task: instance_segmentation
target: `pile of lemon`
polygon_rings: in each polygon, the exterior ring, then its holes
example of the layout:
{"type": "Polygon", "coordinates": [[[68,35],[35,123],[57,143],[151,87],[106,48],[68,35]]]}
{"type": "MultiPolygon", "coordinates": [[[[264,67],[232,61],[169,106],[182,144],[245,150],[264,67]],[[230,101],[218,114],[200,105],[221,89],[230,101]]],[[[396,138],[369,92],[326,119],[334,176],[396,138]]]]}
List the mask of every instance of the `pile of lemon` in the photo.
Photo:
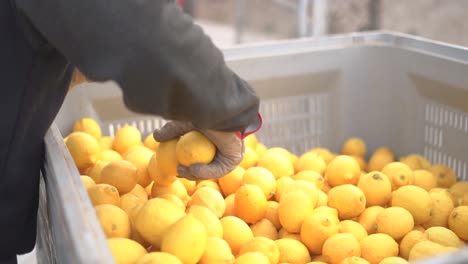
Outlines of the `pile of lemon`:
{"type": "Polygon", "coordinates": [[[101,129],[95,121],[88,117],[77,121],[71,134],[65,138],[66,144],[81,174],[81,179],[88,192],[116,263],[214,264],[218,263],[293,264],[316,263],[346,264],[350,263],[395,264],[404,263],[458,250],[468,239],[468,182],[460,181],[449,167],[441,164],[432,164],[421,155],[411,154],[396,160],[394,153],[387,147],[378,148],[366,161],[366,143],[358,138],[348,139],[343,145],[341,154],[336,154],[324,148],[313,148],[299,157],[282,148],[267,148],[253,136],[246,137],[244,159],[236,169],[218,180],[191,181],[177,177],[177,164],[209,163],[215,155],[216,147],[199,132],[190,132],[177,139],[161,143],[156,142],[150,135],[143,140],[139,130],[128,125],[119,129],[114,138],[101,136],[101,129]]]}

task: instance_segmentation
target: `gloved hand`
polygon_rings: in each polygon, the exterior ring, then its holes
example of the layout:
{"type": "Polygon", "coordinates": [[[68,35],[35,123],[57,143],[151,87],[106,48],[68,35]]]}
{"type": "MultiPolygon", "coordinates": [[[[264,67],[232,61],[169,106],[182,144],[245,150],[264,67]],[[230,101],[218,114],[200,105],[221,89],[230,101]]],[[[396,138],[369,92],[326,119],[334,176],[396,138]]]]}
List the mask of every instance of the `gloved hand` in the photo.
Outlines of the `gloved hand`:
{"type": "Polygon", "coordinates": [[[190,122],[183,122],[173,121],[168,123],[158,130],[155,130],[153,134],[154,139],[160,142],[167,141],[181,136],[191,131],[195,130],[206,136],[217,148],[216,154],[212,162],[208,164],[194,164],[189,167],[179,165],[178,170],[178,176],[191,180],[213,179],[222,177],[234,169],[242,160],[244,151],[243,138],[250,134],[254,133],[260,129],[262,124],[262,119],[259,113],[258,123],[253,124],[243,132],[225,132],[207,129],[198,129],[190,122]]]}

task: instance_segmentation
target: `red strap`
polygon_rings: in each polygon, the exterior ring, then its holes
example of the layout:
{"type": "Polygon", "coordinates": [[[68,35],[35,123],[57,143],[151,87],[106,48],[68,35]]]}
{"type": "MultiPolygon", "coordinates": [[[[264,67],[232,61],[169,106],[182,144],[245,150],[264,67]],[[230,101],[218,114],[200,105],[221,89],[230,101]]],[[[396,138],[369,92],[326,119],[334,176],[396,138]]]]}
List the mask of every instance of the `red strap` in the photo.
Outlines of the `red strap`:
{"type": "Polygon", "coordinates": [[[242,131],[237,131],[236,134],[238,138],[243,139],[249,135],[253,134],[259,131],[263,125],[263,119],[261,114],[259,112],[258,115],[258,124],[255,124],[254,128],[249,126],[246,130],[247,131],[241,132],[242,131]]]}

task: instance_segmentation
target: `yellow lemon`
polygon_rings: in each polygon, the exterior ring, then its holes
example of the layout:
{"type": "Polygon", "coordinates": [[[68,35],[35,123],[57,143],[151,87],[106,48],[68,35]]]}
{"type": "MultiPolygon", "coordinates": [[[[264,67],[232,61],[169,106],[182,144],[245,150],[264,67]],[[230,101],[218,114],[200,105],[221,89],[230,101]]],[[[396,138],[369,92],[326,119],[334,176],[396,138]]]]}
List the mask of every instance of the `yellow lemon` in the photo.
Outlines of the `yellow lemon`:
{"type": "Polygon", "coordinates": [[[87,189],[91,187],[96,185],[95,181],[90,177],[86,175],[80,175],[80,178],[82,183],[86,190],[87,189]]]}
{"type": "Polygon", "coordinates": [[[367,164],[364,158],[365,157],[358,156],[354,156],[354,155],[350,157],[354,158],[357,161],[362,172],[363,171],[367,171],[367,164]]]}
{"type": "Polygon", "coordinates": [[[279,202],[284,189],[287,189],[287,186],[291,184],[291,183],[295,181],[290,177],[282,177],[278,179],[277,180],[277,185],[274,197],[275,199],[275,201],[279,202]]]}
{"type": "Polygon", "coordinates": [[[359,242],[353,235],[346,233],[339,233],[331,236],[324,242],[322,254],[328,260],[330,264],[339,264],[343,260],[348,257],[354,256],[358,257],[361,255],[361,251],[359,242]]]}
{"type": "Polygon", "coordinates": [[[413,185],[419,186],[427,191],[429,191],[434,188],[437,187],[437,179],[430,171],[426,170],[414,170],[413,173],[414,178],[413,185]]]}
{"type": "Polygon", "coordinates": [[[438,244],[449,247],[461,247],[465,244],[461,241],[455,233],[449,229],[444,227],[440,227],[436,226],[437,227],[431,227],[424,231],[425,236],[426,235],[427,239],[438,244]]]}
{"type": "Polygon", "coordinates": [[[108,149],[112,149],[113,141],[114,139],[112,137],[106,136],[102,136],[98,141],[99,145],[101,149],[101,150],[108,149]]]}
{"type": "Polygon", "coordinates": [[[153,184],[151,192],[151,196],[154,198],[165,194],[174,194],[180,198],[184,203],[184,204],[188,202],[189,197],[184,185],[178,180],[176,180],[171,184],[167,186],[161,186],[157,184],[153,184]]]}
{"type": "Polygon", "coordinates": [[[100,151],[99,145],[96,139],[92,136],[86,133],[82,132],[74,132],[69,135],[67,140],[66,145],[78,169],[82,170],[94,165],[97,160],[98,155],[100,151]]]}
{"type": "Polygon", "coordinates": [[[298,233],[300,230],[303,222],[307,215],[309,215],[313,210],[314,206],[309,198],[306,193],[299,191],[295,192],[290,192],[283,195],[279,204],[278,211],[278,216],[281,224],[284,229],[291,233],[298,233]]]}
{"type": "Polygon", "coordinates": [[[194,206],[190,206],[187,210],[187,213],[190,213],[196,217],[204,226],[206,230],[208,237],[217,237],[222,238],[223,236],[223,228],[219,219],[211,210],[203,206],[196,205],[192,205],[194,206]]]}
{"type": "Polygon", "coordinates": [[[340,185],[341,186],[334,187],[329,191],[328,196],[328,206],[332,207],[337,209],[339,214],[340,219],[350,219],[359,216],[364,210],[366,206],[366,198],[362,190],[355,186],[350,184],[340,185]]]}
{"type": "Polygon", "coordinates": [[[391,197],[392,187],[390,182],[387,176],[381,172],[375,171],[366,174],[361,176],[357,185],[364,193],[366,198],[366,206],[385,206],[389,201],[391,197]]]}
{"type": "Polygon", "coordinates": [[[267,148],[264,144],[260,143],[258,143],[255,148],[256,149],[254,149],[258,156],[259,157],[261,156],[266,152],[267,148]]]}
{"type": "Polygon", "coordinates": [[[428,240],[427,240],[416,243],[411,250],[408,259],[410,262],[418,260],[426,259],[430,257],[439,255],[455,251],[458,249],[456,248],[443,246],[441,245],[428,240]]]}
{"type": "Polygon", "coordinates": [[[296,159],[295,155],[294,155],[287,150],[287,149],[279,147],[272,147],[274,148],[267,149],[263,154],[265,155],[274,154],[282,156],[286,158],[287,158],[293,165],[296,159]]]}
{"type": "Polygon", "coordinates": [[[176,154],[177,160],[182,166],[188,167],[194,164],[202,163],[203,164],[209,164],[213,159],[216,153],[216,148],[212,142],[205,136],[201,133],[197,131],[191,131],[182,136],[179,140],[176,145],[176,154]]]}
{"type": "Polygon", "coordinates": [[[116,134],[114,139],[112,148],[121,154],[125,153],[129,148],[135,145],[140,145],[141,143],[141,135],[140,131],[136,128],[132,126],[126,125],[118,130],[116,134]]]}
{"type": "Polygon", "coordinates": [[[235,194],[235,200],[234,204],[236,216],[237,216],[241,219],[247,223],[251,224],[255,223],[264,217],[266,212],[267,201],[265,196],[263,192],[259,187],[255,185],[245,184],[238,189],[235,194]]]}
{"type": "Polygon", "coordinates": [[[243,245],[249,241],[254,237],[252,232],[248,225],[244,221],[237,217],[233,216],[227,216],[220,219],[220,221],[223,227],[223,238],[229,245],[233,254],[237,255],[242,245],[243,245]]]}
{"type": "Polygon", "coordinates": [[[400,162],[404,163],[409,166],[412,170],[423,170],[430,169],[431,165],[429,161],[420,155],[416,154],[410,154],[406,156],[400,158],[400,162]]]}
{"type": "Polygon", "coordinates": [[[131,193],[127,193],[127,194],[122,195],[120,204],[120,208],[128,214],[131,210],[137,206],[142,205],[146,202],[137,196],[136,195],[131,193]]]}
{"type": "Polygon", "coordinates": [[[169,264],[182,264],[182,263],[178,258],[171,254],[164,252],[152,252],[147,254],[146,254],[140,258],[138,260],[135,264],[162,264],[160,263],[169,264]]]}
{"type": "MultiPolygon", "coordinates": [[[[163,194],[156,197],[168,200],[174,203],[182,209],[185,210],[186,208],[185,204],[177,195],[169,193],[165,193],[167,194],[163,194]]],[[[154,198],[156,198],[155,196],[154,198]]]]}
{"type": "Polygon", "coordinates": [[[290,176],[294,174],[294,168],[292,164],[287,157],[278,154],[272,153],[269,153],[262,155],[258,162],[258,166],[261,167],[265,168],[271,172],[274,176],[276,179],[280,178],[284,176],[290,176]]]}
{"type": "Polygon", "coordinates": [[[96,184],[96,185],[89,188],[87,190],[89,197],[93,205],[96,206],[102,204],[112,204],[118,206],[120,206],[120,198],[119,191],[113,186],[106,184],[96,184]]]}
{"type": "Polygon", "coordinates": [[[344,142],[343,146],[342,147],[342,154],[352,156],[356,156],[363,157],[365,156],[367,151],[366,144],[361,138],[353,137],[355,138],[350,138],[344,142]]]}
{"type": "Polygon", "coordinates": [[[426,235],[422,232],[418,230],[414,230],[409,232],[401,239],[399,247],[400,251],[399,250],[400,256],[408,260],[410,252],[413,246],[417,243],[421,241],[427,240],[427,239],[426,235]]]}
{"type": "Polygon", "coordinates": [[[444,188],[449,188],[454,184],[456,183],[457,179],[457,177],[454,172],[451,168],[445,165],[441,164],[435,164],[429,169],[432,174],[437,178],[438,186],[444,188]]]}
{"type": "Polygon", "coordinates": [[[259,158],[257,153],[252,149],[250,147],[246,147],[244,152],[243,157],[239,165],[241,167],[245,169],[247,169],[251,167],[256,166],[259,158]]]}
{"type": "Polygon", "coordinates": [[[254,237],[246,243],[240,247],[239,255],[242,255],[248,252],[260,252],[264,254],[269,260],[271,264],[277,264],[279,260],[280,256],[280,253],[274,241],[268,238],[264,237],[254,237]]]}
{"type": "Polygon", "coordinates": [[[225,197],[229,196],[231,194],[235,193],[236,190],[241,186],[245,171],[246,170],[239,166],[224,176],[218,179],[218,182],[222,192],[225,197]]]}
{"type": "Polygon", "coordinates": [[[99,153],[97,157],[97,160],[106,161],[108,162],[116,160],[121,160],[123,159],[121,155],[118,152],[111,149],[102,149],[99,153]]]}
{"type": "Polygon", "coordinates": [[[294,239],[286,238],[282,238],[274,241],[279,251],[279,263],[302,264],[312,261],[310,255],[306,246],[299,241],[294,239]]]}
{"type": "Polygon", "coordinates": [[[329,184],[333,187],[345,184],[350,184],[357,185],[358,181],[361,174],[361,170],[356,160],[349,156],[341,155],[333,159],[329,164],[327,168],[326,178],[329,184]]]}
{"type": "Polygon", "coordinates": [[[83,132],[88,134],[92,136],[98,141],[101,137],[101,129],[99,125],[94,119],[87,117],[86,118],[82,118],[75,122],[74,126],[73,127],[73,132],[83,132]]]}
{"type": "Polygon", "coordinates": [[[366,230],[369,235],[375,233],[377,230],[377,222],[376,220],[377,216],[384,208],[380,206],[373,206],[366,208],[359,216],[358,221],[366,230]]]}
{"type": "Polygon", "coordinates": [[[279,229],[281,228],[281,224],[279,220],[278,210],[279,204],[278,202],[274,201],[267,201],[266,213],[265,214],[265,219],[267,219],[277,228],[275,229],[279,229]]]}
{"type": "Polygon", "coordinates": [[[388,164],[392,162],[394,162],[394,155],[392,151],[389,148],[385,147],[381,147],[377,149],[376,149],[374,153],[371,156],[367,165],[369,165],[367,167],[368,171],[380,171],[388,164]]]}
{"type": "Polygon", "coordinates": [[[90,167],[87,173],[87,175],[91,177],[97,184],[102,183],[101,179],[101,175],[102,169],[110,162],[98,160],[92,167],[90,167]]]}
{"type": "Polygon", "coordinates": [[[291,192],[302,192],[306,194],[309,198],[312,204],[312,207],[315,208],[317,204],[319,195],[316,187],[314,184],[307,181],[301,180],[296,180],[286,185],[283,189],[281,199],[285,195],[291,192]]]}
{"type": "Polygon", "coordinates": [[[359,241],[361,240],[368,235],[366,229],[359,223],[355,221],[349,220],[344,220],[339,223],[339,233],[348,233],[352,235],[359,241]]]}
{"type": "Polygon", "coordinates": [[[203,206],[211,210],[218,218],[222,217],[226,208],[226,205],[222,196],[221,193],[209,187],[202,187],[194,192],[187,204],[188,207],[195,205],[203,206]]]}
{"type": "Polygon", "coordinates": [[[327,163],[325,161],[322,157],[315,153],[314,153],[309,152],[302,155],[297,162],[297,170],[300,171],[308,170],[310,171],[314,171],[320,174],[320,175],[324,175],[325,171],[327,167],[327,163]]]}
{"type": "MultiPolygon", "coordinates": [[[[170,185],[177,180],[177,178],[175,174],[170,174],[162,173],[158,162],[157,155],[158,154],[153,154],[153,155],[148,163],[147,170],[148,174],[150,177],[154,182],[155,183],[160,186],[168,186],[170,185]]],[[[193,184],[196,185],[196,183],[193,184]]]]}
{"type": "Polygon", "coordinates": [[[153,134],[149,134],[144,140],[143,142],[144,146],[145,146],[153,151],[156,151],[157,147],[159,146],[159,142],[154,139],[153,134]]]}
{"type": "Polygon", "coordinates": [[[389,179],[392,185],[392,189],[395,190],[403,186],[413,184],[414,178],[413,172],[410,167],[409,168],[406,164],[399,162],[394,162],[387,164],[382,170],[382,171],[389,179]]]}
{"type": "Polygon", "coordinates": [[[268,219],[264,218],[252,225],[250,227],[255,238],[256,237],[260,236],[265,237],[274,240],[278,239],[278,233],[276,228],[268,219]]]}
{"type": "Polygon", "coordinates": [[[157,248],[160,248],[163,235],[174,223],[185,215],[185,211],[174,203],[165,199],[157,198],[153,198],[145,203],[136,216],[135,225],[136,229],[143,237],[147,241],[157,248]]]}
{"type": "Polygon", "coordinates": [[[319,147],[320,148],[314,148],[306,152],[309,153],[314,153],[320,156],[327,164],[332,160],[334,159],[335,155],[329,150],[328,149],[319,147]]]}
{"type": "Polygon", "coordinates": [[[148,165],[153,155],[154,154],[150,151],[144,150],[137,150],[132,152],[126,156],[126,160],[132,163],[137,169],[137,179],[138,177],[137,183],[143,187],[147,186],[151,183],[152,179],[149,174],[148,169],[148,165]]]}
{"type": "Polygon", "coordinates": [[[199,189],[203,187],[208,187],[213,189],[221,193],[221,191],[220,187],[216,181],[211,179],[207,180],[203,180],[199,181],[196,185],[196,189],[199,189]]]}
{"type": "Polygon", "coordinates": [[[409,211],[403,208],[399,207],[390,207],[384,209],[378,214],[376,219],[377,229],[377,233],[384,233],[390,236],[396,240],[403,238],[408,232],[412,231],[414,226],[414,222],[413,217],[409,211]]]}
{"type": "Polygon", "coordinates": [[[318,173],[318,172],[310,170],[303,170],[292,176],[293,179],[296,180],[303,180],[308,181],[316,185],[317,188],[321,190],[324,185],[324,179],[321,174],[318,173]]]}
{"type": "Polygon", "coordinates": [[[251,134],[249,135],[243,139],[245,146],[249,147],[250,148],[255,149],[258,143],[259,143],[257,138],[256,138],[255,134],[251,134]]]}
{"type": "Polygon", "coordinates": [[[103,204],[95,207],[96,213],[101,226],[107,238],[117,237],[128,238],[130,237],[131,231],[130,221],[128,216],[126,212],[120,208],[114,205],[108,204],[103,204]]]}
{"type": "Polygon", "coordinates": [[[433,202],[431,197],[428,192],[420,187],[416,186],[408,185],[409,186],[404,186],[393,192],[391,202],[392,206],[396,206],[404,208],[410,212],[413,216],[415,224],[421,224],[426,222],[430,220],[432,216],[433,202]]]}
{"type": "Polygon", "coordinates": [[[300,234],[301,240],[304,244],[309,250],[311,252],[315,254],[321,254],[323,245],[328,238],[333,235],[338,233],[339,229],[339,221],[337,217],[332,214],[318,213],[314,211],[306,217],[301,227],[300,234]]]}
{"type": "Polygon", "coordinates": [[[459,181],[454,184],[449,188],[449,192],[451,193],[459,200],[463,199],[463,197],[467,192],[468,194],[468,181],[459,181]]]}
{"type": "Polygon", "coordinates": [[[233,263],[235,259],[234,255],[232,253],[229,245],[226,241],[221,238],[215,237],[208,237],[207,240],[206,247],[205,251],[202,256],[198,263],[199,264],[218,264],[233,263]]]}
{"type": "Polygon", "coordinates": [[[453,203],[449,196],[444,194],[440,192],[428,192],[433,202],[432,216],[430,220],[421,224],[424,228],[428,228],[433,226],[437,226],[448,227],[448,219],[450,214],[454,207],[453,203]]]}
{"type": "Polygon", "coordinates": [[[146,202],[148,199],[148,194],[146,192],[145,187],[144,189],[141,185],[137,184],[129,193],[131,193],[139,197],[141,200],[146,202]]]}
{"type": "Polygon", "coordinates": [[[138,243],[130,239],[126,238],[111,238],[107,240],[110,251],[116,264],[131,264],[135,263],[143,256],[147,253],[146,249],[138,243]]]}
{"type": "Polygon", "coordinates": [[[188,194],[191,195],[197,190],[197,185],[196,181],[189,180],[184,178],[176,178],[181,182],[182,182],[186,189],[188,194]]]}
{"type": "Polygon", "coordinates": [[[449,228],[457,234],[459,238],[463,239],[464,241],[468,240],[468,206],[458,206],[452,210],[448,219],[448,224],[449,228]]]}
{"type": "Polygon", "coordinates": [[[255,185],[261,189],[265,196],[267,200],[271,198],[274,194],[276,190],[276,180],[274,176],[271,172],[266,169],[262,167],[251,167],[246,170],[243,176],[242,180],[242,184],[250,184],[255,185]]]}
{"type": "Polygon", "coordinates": [[[195,264],[199,261],[206,249],[207,235],[205,227],[196,217],[189,213],[171,225],[164,233],[161,242],[161,251],[172,254],[178,258],[184,263],[189,264],[195,264]]]}
{"type": "Polygon", "coordinates": [[[388,257],[397,256],[399,251],[398,245],[392,237],[386,234],[373,234],[366,237],[360,241],[361,251],[361,257],[368,261],[372,264],[377,264],[384,259],[388,257]]]}
{"type": "MultiPolygon", "coordinates": [[[[178,139],[173,139],[168,141],[160,143],[156,151],[156,158],[159,169],[161,173],[167,177],[174,176],[178,175],[177,168],[179,164],[176,153],[176,146],[178,142],[178,139]]],[[[156,178],[152,176],[153,180],[156,178]]]]}
{"type": "Polygon", "coordinates": [[[118,160],[110,162],[102,169],[101,174],[101,182],[115,186],[119,191],[120,194],[124,194],[131,191],[136,185],[138,180],[137,169],[133,164],[128,161],[124,160],[118,160]]]}

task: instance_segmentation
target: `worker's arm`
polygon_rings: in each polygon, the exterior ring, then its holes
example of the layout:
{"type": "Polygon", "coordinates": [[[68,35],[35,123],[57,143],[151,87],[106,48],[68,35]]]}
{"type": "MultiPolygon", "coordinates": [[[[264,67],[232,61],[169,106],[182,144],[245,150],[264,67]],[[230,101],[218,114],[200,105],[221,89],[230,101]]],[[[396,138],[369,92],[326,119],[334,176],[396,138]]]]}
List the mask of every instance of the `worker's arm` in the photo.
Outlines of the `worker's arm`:
{"type": "Polygon", "coordinates": [[[156,114],[168,119],[192,122],[197,128],[227,131],[243,131],[249,124],[256,123],[259,101],[250,86],[227,68],[222,54],[211,41],[173,1],[165,0],[116,0],[110,1],[88,0],[16,0],[18,10],[28,18],[32,24],[52,46],[56,48],[88,78],[95,81],[115,80],[123,91],[125,104],[133,111],[150,114],[156,114]]]}

